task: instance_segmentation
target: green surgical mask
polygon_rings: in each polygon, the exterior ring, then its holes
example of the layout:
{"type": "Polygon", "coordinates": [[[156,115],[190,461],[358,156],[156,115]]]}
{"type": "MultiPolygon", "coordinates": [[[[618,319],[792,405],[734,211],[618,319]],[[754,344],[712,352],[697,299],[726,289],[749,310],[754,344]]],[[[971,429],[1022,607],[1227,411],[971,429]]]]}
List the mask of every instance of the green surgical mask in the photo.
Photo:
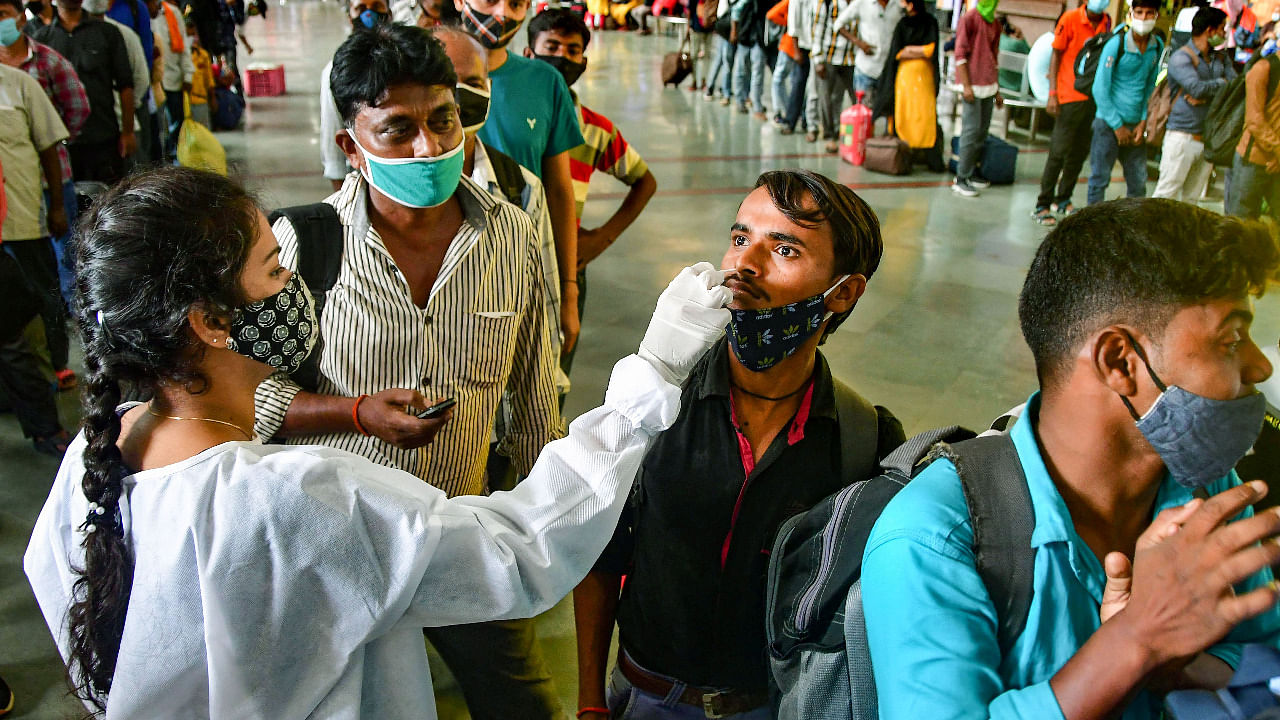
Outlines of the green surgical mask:
{"type": "Polygon", "coordinates": [[[435,207],[445,202],[452,196],[460,181],[465,159],[463,151],[465,140],[437,157],[421,158],[381,158],[373,155],[363,148],[351,133],[352,140],[365,156],[365,166],[362,173],[369,184],[390,199],[406,207],[419,208],[435,207]]]}
{"type": "Polygon", "coordinates": [[[1215,48],[1225,43],[1226,39],[1224,35],[1220,34],[1216,34],[1209,37],[1208,41],[1210,48],[1215,48]]]}
{"type": "Polygon", "coordinates": [[[996,9],[999,0],[979,0],[977,4],[977,9],[980,15],[988,22],[994,22],[996,9]]]}

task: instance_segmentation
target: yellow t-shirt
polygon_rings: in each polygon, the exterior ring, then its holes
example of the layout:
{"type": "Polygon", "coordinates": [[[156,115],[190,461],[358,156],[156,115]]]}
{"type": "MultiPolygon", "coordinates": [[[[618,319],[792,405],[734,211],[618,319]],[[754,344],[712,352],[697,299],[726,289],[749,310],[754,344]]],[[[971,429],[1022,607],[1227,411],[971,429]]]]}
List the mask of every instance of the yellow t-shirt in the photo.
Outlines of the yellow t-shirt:
{"type": "Polygon", "coordinates": [[[192,88],[189,94],[190,104],[207,104],[209,92],[214,88],[211,58],[207,51],[202,48],[192,47],[191,52],[191,57],[194,68],[191,84],[192,88]]]}

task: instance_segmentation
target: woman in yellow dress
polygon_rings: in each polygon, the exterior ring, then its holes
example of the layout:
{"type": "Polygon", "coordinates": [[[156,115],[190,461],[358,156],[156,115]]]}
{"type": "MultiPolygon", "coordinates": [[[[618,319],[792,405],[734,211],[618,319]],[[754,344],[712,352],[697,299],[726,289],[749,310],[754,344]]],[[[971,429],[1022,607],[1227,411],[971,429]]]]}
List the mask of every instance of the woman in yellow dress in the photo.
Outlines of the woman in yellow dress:
{"type": "Polygon", "coordinates": [[[939,26],[933,15],[926,10],[924,0],[901,0],[905,14],[896,27],[884,69],[879,77],[873,117],[887,117],[898,136],[913,149],[921,151],[931,171],[940,172],[945,170],[942,160],[942,136],[937,122],[936,99],[940,85],[939,54],[939,26]]]}

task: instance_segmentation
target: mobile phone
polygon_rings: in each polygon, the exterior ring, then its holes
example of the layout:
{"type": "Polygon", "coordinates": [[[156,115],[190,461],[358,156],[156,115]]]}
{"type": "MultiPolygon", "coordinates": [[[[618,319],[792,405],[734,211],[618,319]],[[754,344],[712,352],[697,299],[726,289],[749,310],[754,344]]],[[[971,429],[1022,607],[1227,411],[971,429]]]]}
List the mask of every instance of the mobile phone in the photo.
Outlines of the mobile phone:
{"type": "Polygon", "coordinates": [[[417,414],[416,417],[420,419],[433,419],[438,417],[451,408],[456,405],[457,401],[453,398],[449,398],[429,407],[417,414]]]}

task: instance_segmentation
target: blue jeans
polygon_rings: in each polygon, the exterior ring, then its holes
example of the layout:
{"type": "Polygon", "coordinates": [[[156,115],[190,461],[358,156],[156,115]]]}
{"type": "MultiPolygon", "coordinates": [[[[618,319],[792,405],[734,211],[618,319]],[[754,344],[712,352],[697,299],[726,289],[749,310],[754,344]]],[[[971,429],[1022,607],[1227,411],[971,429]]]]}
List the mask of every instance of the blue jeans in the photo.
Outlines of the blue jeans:
{"type": "MultiPolygon", "coordinates": [[[[665,678],[675,685],[667,697],[660,697],[635,688],[615,665],[607,689],[607,702],[612,720],[707,720],[703,708],[681,703],[677,700],[688,686],[673,678],[665,678]]],[[[771,708],[767,705],[747,712],[723,716],[729,720],[771,720],[771,708]]]]}
{"type": "Polygon", "coordinates": [[[741,107],[750,99],[756,112],[764,112],[763,94],[764,78],[766,60],[764,48],[758,45],[739,47],[735,57],[734,74],[734,98],[741,107]]]}
{"type": "Polygon", "coordinates": [[[1090,151],[1090,174],[1087,187],[1087,204],[1093,205],[1105,200],[1105,193],[1109,185],[1111,172],[1117,159],[1121,162],[1127,190],[1126,198],[1138,198],[1146,196],[1147,160],[1145,145],[1132,145],[1121,147],[1118,143],[1114,130],[1101,118],[1095,118],[1093,122],[1093,135],[1090,151]]]}
{"type": "Polygon", "coordinates": [[[799,80],[801,65],[785,53],[779,51],[771,82],[771,90],[774,115],[780,118],[788,107],[788,101],[792,93],[794,84],[799,80]]]}
{"type": "Polygon", "coordinates": [[[854,81],[855,92],[864,92],[862,103],[868,107],[874,106],[874,96],[878,83],[878,78],[867,75],[857,70],[855,65],[854,81]]]}
{"type": "Polygon", "coordinates": [[[791,93],[787,100],[783,121],[787,128],[794,130],[805,109],[807,89],[809,80],[810,70],[809,51],[802,49],[797,49],[801,55],[802,61],[796,64],[796,69],[794,73],[791,93]]]}
{"type": "Polygon", "coordinates": [[[1262,213],[1262,200],[1266,200],[1269,206],[1269,216],[1280,217],[1280,175],[1267,172],[1266,168],[1244,160],[1237,154],[1234,159],[1231,175],[1231,181],[1227,187],[1225,211],[1229,215],[1253,219],[1258,219],[1262,213]]]}
{"type": "Polygon", "coordinates": [[[707,88],[707,93],[712,94],[718,89],[722,97],[731,97],[731,92],[734,60],[736,47],[727,40],[717,34],[715,38],[715,49],[714,58],[708,71],[707,88]],[[722,84],[717,88],[717,80],[722,84]]]}
{"type": "MultiPolygon", "coordinates": [[[[69,180],[63,184],[63,203],[68,225],[68,232],[63,235],[52,238],[59,279],[60,292],[64,300],[69,304],[74,292],[74,275],[72,259],[68,254],[68,244],[78,216],[78,203],[76,199],[74,181],[69,180]]],[[[45,194],[45,207],[50,207],[51,197],[46,189],[45,194]]]]}

